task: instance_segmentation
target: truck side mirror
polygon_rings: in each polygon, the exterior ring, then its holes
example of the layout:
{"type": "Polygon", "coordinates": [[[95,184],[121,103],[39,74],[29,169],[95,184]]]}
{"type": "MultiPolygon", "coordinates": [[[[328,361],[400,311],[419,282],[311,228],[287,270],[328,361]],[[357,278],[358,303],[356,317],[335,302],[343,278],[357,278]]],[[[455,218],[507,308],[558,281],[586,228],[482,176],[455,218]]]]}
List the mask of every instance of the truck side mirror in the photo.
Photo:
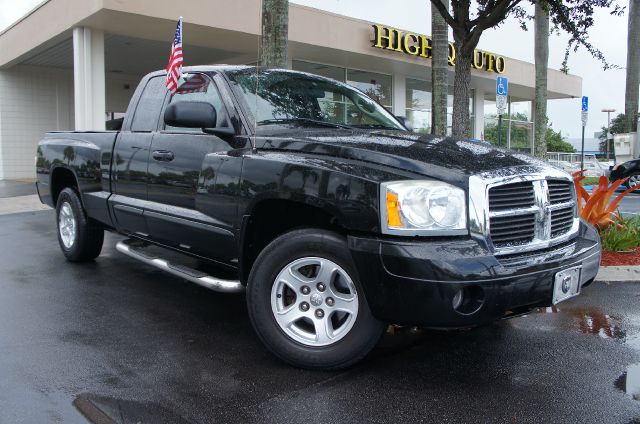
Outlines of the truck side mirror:
{"type": "Polygon", "coordinates": [[[215,128],[217,115],[214,106],[207,102],[197,101],[178,101],[169,105],[166,109],[164,115],[164,124],[175,127],[196,128],[215,128]]]}

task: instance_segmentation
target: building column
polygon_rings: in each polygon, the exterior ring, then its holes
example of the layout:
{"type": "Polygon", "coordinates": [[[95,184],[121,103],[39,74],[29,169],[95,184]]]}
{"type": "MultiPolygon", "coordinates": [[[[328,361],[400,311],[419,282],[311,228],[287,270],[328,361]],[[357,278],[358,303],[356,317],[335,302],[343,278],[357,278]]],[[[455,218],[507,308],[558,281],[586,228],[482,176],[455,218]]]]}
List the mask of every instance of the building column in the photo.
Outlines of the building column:
{"type": "Polygon", "coordinates": [[[392,93],[392,108],[394,116],[399,116],[406,117],[406,77],[404,74],[394,73],[392,78],[393,82],[392,93]]]}
{"type": "Polygon", "coordinates": [[[484,92],[480,89],[476,88],[474,91],[473,104],[474,116],[474,120],[473,129],[474,127],[473,136],[476,139],[484,139],[484,128],[485,124],[484,115],[484,92]]]}
{"type": "Polygon", "coordinates": [[[74,74],[74,102],[75,130],[105,130],[105,67],[104,44],[104,32],[86,27],[78,27],[73,30],[74,74]]]}

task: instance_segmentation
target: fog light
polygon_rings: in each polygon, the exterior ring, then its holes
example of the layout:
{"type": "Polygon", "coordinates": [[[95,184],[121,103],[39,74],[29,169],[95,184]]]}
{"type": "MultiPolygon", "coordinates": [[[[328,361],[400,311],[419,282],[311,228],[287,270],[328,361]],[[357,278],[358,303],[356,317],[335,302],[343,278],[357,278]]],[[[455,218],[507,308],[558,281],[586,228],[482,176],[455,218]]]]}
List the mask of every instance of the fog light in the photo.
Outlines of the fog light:
{"type": "Polygon", "coordinates": [[[484,290],[479,285],[469,285],[458,290],[455,294],[452,300],[452,308],[458,313],[464,315],[471,315],[477,313],[481,308],[484,302],[485,298],[484,290]]]}

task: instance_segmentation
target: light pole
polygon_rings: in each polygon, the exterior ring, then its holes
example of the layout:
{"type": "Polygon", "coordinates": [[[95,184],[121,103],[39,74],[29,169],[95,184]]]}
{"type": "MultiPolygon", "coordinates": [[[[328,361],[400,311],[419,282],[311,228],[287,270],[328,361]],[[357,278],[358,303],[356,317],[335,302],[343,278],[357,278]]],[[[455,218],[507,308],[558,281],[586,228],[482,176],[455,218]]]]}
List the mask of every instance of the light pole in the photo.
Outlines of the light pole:
{"type": "Polygon", "coordinates": [[[610,138],[609,138],[611,134],[610,121],[610,115],[611,113],[616,111],[616,109],[610,108],[606,108],[601,110],[603,111],[601,112],[606,112],[608,117],[607,131],[606,138],[606,144],[605,142],[606,148],[606,156],[607,162],[609,159],[609,154],[610,138]]]}

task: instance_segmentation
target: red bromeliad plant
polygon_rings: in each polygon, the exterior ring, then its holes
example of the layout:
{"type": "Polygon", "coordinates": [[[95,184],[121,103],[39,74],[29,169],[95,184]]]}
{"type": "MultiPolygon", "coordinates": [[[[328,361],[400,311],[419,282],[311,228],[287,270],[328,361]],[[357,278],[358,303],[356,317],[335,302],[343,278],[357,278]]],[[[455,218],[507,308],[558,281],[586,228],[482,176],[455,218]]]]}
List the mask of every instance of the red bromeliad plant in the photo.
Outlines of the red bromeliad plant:
{"type": "Polygon", "coordinates": [[[593,225],[601,229],[616,223],[613,218],[620,219],[615,211],[623,197],[637,188],[633,187],[626,190],[609,203],[613,195],[621,184],[625,182],[627,178],[618,180],[609,185],[607,177],[601,175],[598,185],[594,187],[591,194],[579,183],[585,178],[583,170],[572,174],[576,190],[578,203],[578,209],[580,216],[593,225]]]}

